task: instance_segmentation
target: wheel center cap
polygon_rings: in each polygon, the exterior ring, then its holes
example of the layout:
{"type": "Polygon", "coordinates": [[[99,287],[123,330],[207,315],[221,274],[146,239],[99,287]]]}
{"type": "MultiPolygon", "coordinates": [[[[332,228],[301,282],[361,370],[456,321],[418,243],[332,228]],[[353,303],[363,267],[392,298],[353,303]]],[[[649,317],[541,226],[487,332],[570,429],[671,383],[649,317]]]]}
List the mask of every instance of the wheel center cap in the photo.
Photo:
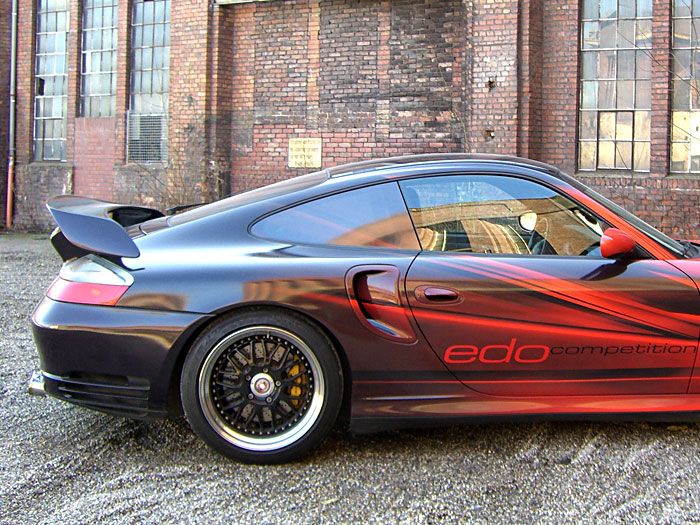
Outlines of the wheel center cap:
{"type": "Polygon", "coordinates": [[[265,373],[259,373],[254,376],[251,380],[250,385],[250,390],[256,397],[260,398],[264,398],[269,396],[273,392],[274,388],[274,381],[271,376],[265,373]]]}

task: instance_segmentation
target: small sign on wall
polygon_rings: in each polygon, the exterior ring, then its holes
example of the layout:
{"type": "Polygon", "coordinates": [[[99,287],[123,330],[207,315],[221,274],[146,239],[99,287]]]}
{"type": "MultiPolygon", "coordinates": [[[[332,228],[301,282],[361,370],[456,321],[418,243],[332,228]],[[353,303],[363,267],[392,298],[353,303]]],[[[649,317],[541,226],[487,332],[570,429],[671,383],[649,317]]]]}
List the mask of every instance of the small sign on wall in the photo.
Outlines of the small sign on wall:
{"type": "Polygon", "coordinates": [[[288,164],[289,168],[314,168],[319,169],[322,165],[322,138],[290,138],[289,143],[288,164]]]}

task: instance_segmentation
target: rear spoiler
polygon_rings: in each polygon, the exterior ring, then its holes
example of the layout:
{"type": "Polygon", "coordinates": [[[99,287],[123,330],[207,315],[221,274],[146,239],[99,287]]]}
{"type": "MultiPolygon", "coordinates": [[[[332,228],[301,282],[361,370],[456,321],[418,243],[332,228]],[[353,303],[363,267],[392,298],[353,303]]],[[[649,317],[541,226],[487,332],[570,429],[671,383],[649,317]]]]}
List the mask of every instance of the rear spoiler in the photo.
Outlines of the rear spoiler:
{"type": "Polygon", "coordinates": [[[140,252],[125,228],[145,221],[164,216],[160,211],[146,207],[130,206],[70,195],[63,195],[49,199],[47,207],[59,227],[51,235],[51,243],[64,261],[69,259],[91,253],[103,255],[113,258],[126,257],[138,257],[140,252]]]}

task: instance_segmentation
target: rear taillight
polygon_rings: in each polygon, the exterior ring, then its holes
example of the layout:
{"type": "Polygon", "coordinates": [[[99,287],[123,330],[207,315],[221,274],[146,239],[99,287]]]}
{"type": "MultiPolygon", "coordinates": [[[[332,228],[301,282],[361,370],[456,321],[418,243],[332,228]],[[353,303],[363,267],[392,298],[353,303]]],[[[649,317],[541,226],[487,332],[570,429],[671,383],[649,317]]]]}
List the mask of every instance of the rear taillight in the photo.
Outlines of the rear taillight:
{"type": "Polygon", "coordinates": [[[107,260],[93,254],[82,257],[65,263],[60,271],[59,276],[52,284],[47,292],[48,297],[58,301],[74,303],[98,305],[115,305],[133,283],[133,277],[125,270],[119,266],[107,260]]]}

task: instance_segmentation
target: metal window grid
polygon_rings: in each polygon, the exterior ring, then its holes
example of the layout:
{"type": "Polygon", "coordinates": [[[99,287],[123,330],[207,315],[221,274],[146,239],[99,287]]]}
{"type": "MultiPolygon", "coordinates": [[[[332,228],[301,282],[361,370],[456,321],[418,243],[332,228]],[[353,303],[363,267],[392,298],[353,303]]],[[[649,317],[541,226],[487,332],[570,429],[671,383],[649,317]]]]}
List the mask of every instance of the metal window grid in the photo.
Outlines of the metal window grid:
{"type": "Polygon", "coordinates": [[[68,0],[37,0],[37,18],[35,64],[35,86],[33,140],[34,156],[35,160],[54,161],[64,161],[66,157],[67,76],[67,37],[69,26],[68,0]]]}
{"type": "Polygon", "coordinates": [[[88,117],[110,117],[115,114],[116,104],[116,65],[118,6],[118,0],[85,0],[83,6],[82,29],[82,43],[80,115],[88,117]]]}
{"type": "Polygon", "coordinates": [[[675,0],[673,8],[673,75],[671,137],[671,171],[675,173],[700,173],[700,2],[688,0],[675,0]]]}
{"type": "Polygon", "coordinates": [[[167,125],[168,121],[167,115],[161,114],[144,114],[127,112],[127,145],[128,161],[140,164],[166,163],[168,159],[167,125]]]}
{"type": "Polygon", "coordinates": [[[648,172],[650,160],[651,61],[651,32],[652,0],[584,0],[580,44],[581,63],[579,112],[580,118],[578,168],[583,171],[617,169],[648,172]]]}
{"type": "Polygon", "coordinates": [[[129,124],[130,136],[127,147],[129,161],[143,163],[167,161],[167,127],[170,57],[170,0],[133,0],[131,36],[131,66],[129,124]],[[157,131],[151,127],[162,125],[159,137],[159,147],[155,146],[157,131]]]}

